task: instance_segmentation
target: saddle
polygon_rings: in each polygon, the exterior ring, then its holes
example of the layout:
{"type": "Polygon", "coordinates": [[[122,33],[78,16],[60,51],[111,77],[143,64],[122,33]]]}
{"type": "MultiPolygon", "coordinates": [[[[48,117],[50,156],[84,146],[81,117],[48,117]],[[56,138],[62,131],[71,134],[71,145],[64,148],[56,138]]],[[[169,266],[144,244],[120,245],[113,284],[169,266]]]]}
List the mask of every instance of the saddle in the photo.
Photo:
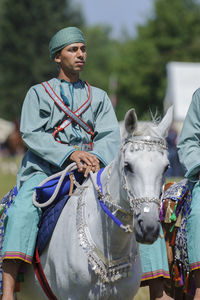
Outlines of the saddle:
{"type": "MultiPolygon", "coordinates": [[[[50,239],[59,217],[65,205],[70,197],[70,194],[74,192],[76,188],[75,184],[70,192],[71,184],[70,179],[70,175],[71,174],[67,173],[58,194],[56,198],[53,203],[46,207],[42,208],[42,216],[39,225],[39,229],[37,241],[38,252],[40,256],[50,239]]],[[[45,200],[49,199],[54,192],[56,188],[59,178],[54,179],[48,182],[42,186],[36,187],[36,191],[37,197],[39,202],[43,203],[45,200]]],[[[84,179],[83,174],[75,171],[73,173],[76,181],[81,185],[84,179]]]]}
{"type": "MultiPolygon", "coordinates": [[[[59,217],[65,205],[73,192],[75,191],[76,187],[72,182],[71,176],[72,172],[75,180],[81,185],[84,179],[84,175],[76,170],[75,171],[67,173],[64,178],[57,194],[53,202],[49,205],[42,207],[42,216],[38,225],[39,228],[37,240],[37,245],[39,256],[41,254],[50,239],[59,217]]],[[[60,176],[52,179],[46,182],[46,183],[35,188],[36,192],[36,196],[37,202],[42,203],[46,202],[54,193],[59,182],[60,176]]]]}

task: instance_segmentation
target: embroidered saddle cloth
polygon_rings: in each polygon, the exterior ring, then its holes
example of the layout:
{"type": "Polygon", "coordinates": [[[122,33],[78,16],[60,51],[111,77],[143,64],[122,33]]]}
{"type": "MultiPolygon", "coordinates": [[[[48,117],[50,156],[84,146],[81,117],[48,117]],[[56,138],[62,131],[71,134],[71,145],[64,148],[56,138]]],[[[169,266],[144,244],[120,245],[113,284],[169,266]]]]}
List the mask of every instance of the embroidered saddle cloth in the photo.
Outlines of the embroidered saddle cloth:
{"type": "Polygon", "coordinates": [[[164,227],[166,236],[165,237],[166,241],[168,238],[169,242],[166,244],[168,248],[168,255],[170,254],[169,248],[172,247],[172,257],[168,260],[172,262],[171,263],[170,272],[173,279],[176,287],[184,286],[186,291],[187,282],[187,278],[189,273],[189,265],[187,247],[187,238],[186,231],[187,219],[190,213],[191,209],[191,192],[188,181],[184,179],[171,185],[165,192],[163,197],[163,201],[160,216],[160,218],[164,227]]]}

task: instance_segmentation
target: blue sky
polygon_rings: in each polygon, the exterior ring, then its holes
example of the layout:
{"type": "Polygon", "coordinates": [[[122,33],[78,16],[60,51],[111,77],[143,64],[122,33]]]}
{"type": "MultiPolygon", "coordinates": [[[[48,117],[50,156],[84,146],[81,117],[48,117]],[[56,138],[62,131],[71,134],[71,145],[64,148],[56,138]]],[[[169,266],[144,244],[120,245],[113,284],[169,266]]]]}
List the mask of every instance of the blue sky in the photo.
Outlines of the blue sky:
{"type": "Polygon", "coordinates": [[[153,7],[153,0],[92,0],[75,0],[74,2],[81,4],[88,25],[103,24],[107,24],[113,26],[113,36],[118,37],[121,33],[124,27],[131,36],[136,35],[136,26],[144,23],[146,19],[152,15],[153,7]]]}

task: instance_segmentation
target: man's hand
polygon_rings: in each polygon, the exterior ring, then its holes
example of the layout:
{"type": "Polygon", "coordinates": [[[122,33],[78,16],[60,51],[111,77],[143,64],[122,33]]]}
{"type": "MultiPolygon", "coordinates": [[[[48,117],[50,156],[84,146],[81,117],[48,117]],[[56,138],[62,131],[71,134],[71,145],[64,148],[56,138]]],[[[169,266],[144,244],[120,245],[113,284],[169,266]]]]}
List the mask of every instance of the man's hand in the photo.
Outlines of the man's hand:
{"type": "Polygon", "coordinates": [[[76,163],[78,168],[78,171],[84,173],[84,177],[87,177],[90,171],[94,172],[98,172],[100,168],[100,163],[96,156],[92,154],[85,151],[76,150],[69,156],[70,160],[76,163]]]}

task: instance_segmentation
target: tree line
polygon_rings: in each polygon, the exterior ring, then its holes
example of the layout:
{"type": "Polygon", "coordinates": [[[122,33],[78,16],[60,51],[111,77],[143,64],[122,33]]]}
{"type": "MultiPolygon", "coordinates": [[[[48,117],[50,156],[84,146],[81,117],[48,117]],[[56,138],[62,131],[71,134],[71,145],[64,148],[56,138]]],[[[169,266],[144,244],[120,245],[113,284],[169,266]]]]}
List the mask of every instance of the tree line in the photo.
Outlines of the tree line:
{"type": "Polygon", "coordinates": [[[80,77],[95,86],[105,89],[112,98],[115,94],[117,100],[116,111],[118,119],[122,120],[127,109],[134,107],[140,119],[148,118],[148,110],[162,114],[163,110],[163,101],[166,89],[166,64],[170,61],[200,62],[200,4],[198,0],[154,0],[154,9],[151,16],[147,19],[144,25],[137,26],[137,36],[133,37],[126,35],[118,39],[112,38],[111,33],[112,28],[105,26],[98,26],[88,27],[81,8],[75,5],[72,0],[59,0],[55,1],[37,0],[1,0],[0,7],[0,117],[11,120],[20,118],[21,107],[26,93],[30,86],[58,75],[55,64],[49,60],[48,43],[53,34],[63,27],[72,26],[79,26],[84,32],[86,36],[88,57],[85,69],[80,77]]]}

